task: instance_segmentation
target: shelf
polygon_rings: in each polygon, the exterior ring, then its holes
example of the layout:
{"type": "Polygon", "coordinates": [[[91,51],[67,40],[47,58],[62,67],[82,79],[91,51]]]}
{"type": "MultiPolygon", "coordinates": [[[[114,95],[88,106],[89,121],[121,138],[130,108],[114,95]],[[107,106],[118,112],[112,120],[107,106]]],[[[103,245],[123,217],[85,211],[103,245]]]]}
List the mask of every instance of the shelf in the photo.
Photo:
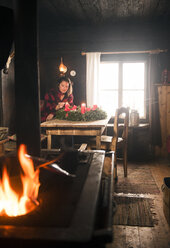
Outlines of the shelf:
{"type": "Polygon", "coordinates": [[[154,86],[170,86],[170,83],[166,84],[154,84],[154,86]]]}

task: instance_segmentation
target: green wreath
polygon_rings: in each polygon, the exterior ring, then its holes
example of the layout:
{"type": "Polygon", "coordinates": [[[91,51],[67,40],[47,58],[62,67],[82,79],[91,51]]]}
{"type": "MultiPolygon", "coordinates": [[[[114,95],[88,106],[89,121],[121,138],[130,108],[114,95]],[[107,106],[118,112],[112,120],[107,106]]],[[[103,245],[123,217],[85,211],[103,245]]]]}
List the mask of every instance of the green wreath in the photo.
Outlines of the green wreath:
{"type": "Polygon", "coordinates": [[[85,108],[87,109],[83,115],[81,112],[81,108],[80,106],[76,106],[74,105],[73,107],[69,107],[64,109],[64,108],[57,111],[56,112],[55,118],[58,119],[62,120],[77,121],[93,121],[105,119],[107,118],[107,116],[106,112],[99,108],[98,107],[94,108],[85,108]]]}

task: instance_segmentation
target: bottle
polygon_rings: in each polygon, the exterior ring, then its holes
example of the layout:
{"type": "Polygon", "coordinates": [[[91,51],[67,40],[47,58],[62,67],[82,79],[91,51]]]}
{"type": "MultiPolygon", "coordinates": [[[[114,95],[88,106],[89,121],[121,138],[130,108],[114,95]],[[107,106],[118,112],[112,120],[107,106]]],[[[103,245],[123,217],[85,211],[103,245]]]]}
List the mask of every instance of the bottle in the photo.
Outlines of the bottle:
{"type": "Polygon", "coordinates": [[[130,118],[130,125],[133,126],[138,126],[139,124],[139,115],[138,111],[133,109],[132,111],[131,109],[130,118]]]}

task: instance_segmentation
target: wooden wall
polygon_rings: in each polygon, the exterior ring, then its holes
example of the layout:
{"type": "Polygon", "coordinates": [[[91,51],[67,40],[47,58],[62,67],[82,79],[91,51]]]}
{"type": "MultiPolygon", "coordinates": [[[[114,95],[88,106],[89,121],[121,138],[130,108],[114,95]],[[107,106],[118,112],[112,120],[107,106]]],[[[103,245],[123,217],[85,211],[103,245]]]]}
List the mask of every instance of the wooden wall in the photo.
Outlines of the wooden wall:
{"type": "Polygon", "coordinates": [[[86,60],[85,56],[81,56],[79,52],[72,53],[68,53],[62,52],[64,53],[58,53],[52,56],[51,55],[43,56],[43,54],[40,55],[40,85],[41,93],[40,98],[42,99],[44,98],[44,94],[51,88],[56,86],[57,79],[59,78],[59,66],[61,58],[62,57],[64,61],[63,61],[67,68],[68,69],[66,75],[71,79],[73,83],[74,103],[74,104],[78,105],[82,102],[80,101],[85,101],[86,97],[85,92],[85,86],[86,82],[85,78],[86,68],[86,60]],[[70,72],[71,70],[75,70],[76,72],[76,76],[74,77],[70,76],[70,72]]]}
{"type": "MultiPolygon", "coordinates": [[[[6,7],[0,6],[0,57],[0,71],[4,68],[6,64],[11,48],[13,40],[13,13],[12,9],[6,7]]],[[[14,78],[13,72],[9,77],[6,75],[1,71],[0,80],[0,126],[7,126],[5,125],[13,126],[12,122],[11,117],[13,107],[10,103],[11,93],[11,78],[14,78]],[[12,110],[7,112],[6,108],[9,104],[12,110]],[[2,99],[3,92],[6,96],[2,99]],[[5,117],[3,116],[5,113],[5,117]]]]}
{"type": "MultiPolygon", "coordinates": [[[[42,25],[39,21],[39,54],[40,76],[40,98],[43,99],[46,92],[52,87],[54,87],[59,73],[58,69],[61,57],[63,57],[64,64],[67,66],[68,70],[67,76],[69,76],[73,82],[74,98],[74,102],[77,106],[86,99],[86,57],[81,55],[81,52],[96,51],[134,50],[165,49],[170,49],[170,33],[169,31],[170,21],[164,20],[155,20],[147,22],[142,20],[125,22],[116,22],[110,26],[105,27],[100,25],[90,26],[78,26],[74,27],[68,26],[58,26],[57,23],[49,24],[47,19],[46,26],[42,25]],[[73,68],[77,73],[75,77],[71,77],[69,74],[73,68]]],[[[5,125],[9,125],[11,132],[15,132],[14,122],[15,124],[14,116],[15,108],[13,111],[14,93],[11,87],[14,87],[14,80],[12,80],[13,75],[11,74],[5,77],[4,93],[6,97],[3,100],[5,125]],[[11,100],[12,105],[9,104],[11,100]]],[[[167,64],[170,69],[170,52],[162,55],[161,67],[164,68],[167,64]]]]}
{"type": "Polygon", "coordinates": [[[2,116],[3,114],[2,121],[2,126],[5,126],[9,128],[9,135],[11,135],[15,133],[16,124],[15,121],[16,108],[15,107],[15,94],[14,75],[14,60],[12,60],[7,74],[4,73],[3,70],[1,71],[2,83],[1,87],[2,87],[2,110],[2,116]]]}
{"type": "Polygon", "coordinates": [[[170,137],[170,85],[159,85],[157,86],[158,90],[159,101],[160,119],[161,128],[162,140],[162,147],[156,150],[157,154],[157,155],[161,155],[163,157],[167,157],[170,152],[170,141],[169,143],[170,137]],[[167,150],[167,146],[169,147],[167,150]]]}
{"type": "MultiPolygon", "coordinates": [[[[71,69],[75,69],[77,73],[76,77],[72,78],[74,85],[75,104],[80,104],[81,101],[84,101],[86,95],[85,93],[86,89],[85,85],[86,79],[85,77],[86,73],[85,68],[86,60],[85,56],[80,55],[82,51],[102,51],[141,50],[158,49],[156,48],[165,49],[170,48],[170,38],[169,25],[163,21],[147,22],[138,21],[134,22],[120,22],[108,27],[98,26],[65,27],[49,26],[45,27],[40,25],[39,37],[40,47],[40,63],[41,85],[41,98],[43,98],[45,92],[53,85],[54,85],[57,78],[57,71],[61,56],[63,57],[64,63],[68,68],[69,73],[71,69]],[[45,36],[45,32],[47,32],[45,36]]],[[[167,55],[163,55],[162,60],[161,66],[164,68],[164,64],[168,63],[170,68],[170,61],[167,62],[167,55]]]]}

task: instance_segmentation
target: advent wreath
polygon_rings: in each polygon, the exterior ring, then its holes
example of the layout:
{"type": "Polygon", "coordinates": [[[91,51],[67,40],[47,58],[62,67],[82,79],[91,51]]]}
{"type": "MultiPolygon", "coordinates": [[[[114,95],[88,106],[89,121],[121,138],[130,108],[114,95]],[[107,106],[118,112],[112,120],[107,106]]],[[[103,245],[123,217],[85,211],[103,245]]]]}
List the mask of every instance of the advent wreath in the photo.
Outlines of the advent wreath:
{"type": "Polygon", "coordinates": [[[66,105],[65,108],[63,108],[57,111],[56,112],[55,118],[58,119],[62,120],[77,121],[93,121],[105,119],[107,118],[107,116],[106,112],[101,109],[96,105],[92,105],[94,106],[91,108],[84,108],[84,110],[83,112],[81,106],[77,106],[75,105],[72,107],[70,107],[66,105]]]}

